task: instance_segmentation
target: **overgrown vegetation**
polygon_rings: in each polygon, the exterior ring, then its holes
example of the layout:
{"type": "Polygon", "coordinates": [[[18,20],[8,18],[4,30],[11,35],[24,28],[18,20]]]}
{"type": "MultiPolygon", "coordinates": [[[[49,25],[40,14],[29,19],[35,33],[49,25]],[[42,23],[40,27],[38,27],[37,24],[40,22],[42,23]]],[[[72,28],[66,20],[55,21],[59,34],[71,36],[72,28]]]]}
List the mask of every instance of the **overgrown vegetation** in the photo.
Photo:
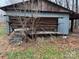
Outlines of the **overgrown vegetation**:
{"type": "Polygon", "coordinates": [[[28,48],[24,51],[14,51],[8,52],[8,59],[79,59],[79,50],[77,49],[68,48],[64,47],[63,50],[60,46],[60,49],[58,46],[51,44],[48,42],[41,42],[43,43],[35,44],[35,45],[28,48]]]}
{"type": "Polygon", "coordinates": [[[33,59],[33,52],[30,48],[29,50],[22,52],[24,51],[20,51],[14,52],[16,51],[12,52],[14,51],[8,53],[8,59],[33,59]]]}
{"type": "Polygon", "coordinates": [[[20,51],[16,52],[17,51],[12,52],[14,51],[8,53],[8,59],[53,59],[51,58],[56,59],[63,59],[64,58],[62,53],[61,52],[56,50],[51,47],[52,48],[46,48],[42,49],[44,48],[38,49],[29,48],[29,49],[25,51],[21,51],[20,53],[20,51]]]}
{"type": "MultiPolygon", "coordinates": [[[[36,45],[32,45],[30,48],[30,46],[23,51],[18,51],[20,50],[16,51],[8,51],[7,54],[8,59],[79,59],[79,49],[78,48],[76,49],[77,48],[71,49],[73,48],[63,47],[62,49],[63,43],[61,46],[55,45],[50,43],[49,40],[51,38],[47,37],[49,38],[44,38],[46,39],[42,42],[39,42],[42,41],[43,37],[41,40],[38,40],[40,41],[34,44],[36,45]],[[47,41],[46,42],[46,40],[47,40],[47,41]]],[[[6,31],[4,27],[0,27],[0,37],[5,35],[6,31]]],[[[51,37],[57,40],[60,40],[61,42],[62,39],[58,37],[58,39],[55,37],[51,37]]],[[[33,43],[34,43],[34,42],[33,41],[33,43]]],[[[29,44],[30,44],[30,43],[29,42],[29,44]]]]}

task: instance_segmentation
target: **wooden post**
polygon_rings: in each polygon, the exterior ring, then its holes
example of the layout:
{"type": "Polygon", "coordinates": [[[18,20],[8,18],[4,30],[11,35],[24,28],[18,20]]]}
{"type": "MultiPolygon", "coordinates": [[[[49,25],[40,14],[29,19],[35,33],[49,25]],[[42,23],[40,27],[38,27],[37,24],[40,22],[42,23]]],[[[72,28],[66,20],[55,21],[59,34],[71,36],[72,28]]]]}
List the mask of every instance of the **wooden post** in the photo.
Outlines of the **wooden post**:
{"type": "Polygon", "coordinates": [[[74,20],[72,18],[71,23],[71,27],[70,31],[73,32],[74,20]]]}

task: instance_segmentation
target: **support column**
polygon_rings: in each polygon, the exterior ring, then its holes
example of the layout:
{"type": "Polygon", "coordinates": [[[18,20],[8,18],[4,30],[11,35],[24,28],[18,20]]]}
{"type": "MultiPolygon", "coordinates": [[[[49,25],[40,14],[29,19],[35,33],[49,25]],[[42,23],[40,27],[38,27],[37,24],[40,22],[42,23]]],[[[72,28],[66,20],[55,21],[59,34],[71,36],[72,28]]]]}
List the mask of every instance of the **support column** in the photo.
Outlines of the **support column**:
{"type": "Polygon", "coordinates": [[[70,31],[73,32],[74,21],[75,20],[71,19],[71,27],[70,31]]]}

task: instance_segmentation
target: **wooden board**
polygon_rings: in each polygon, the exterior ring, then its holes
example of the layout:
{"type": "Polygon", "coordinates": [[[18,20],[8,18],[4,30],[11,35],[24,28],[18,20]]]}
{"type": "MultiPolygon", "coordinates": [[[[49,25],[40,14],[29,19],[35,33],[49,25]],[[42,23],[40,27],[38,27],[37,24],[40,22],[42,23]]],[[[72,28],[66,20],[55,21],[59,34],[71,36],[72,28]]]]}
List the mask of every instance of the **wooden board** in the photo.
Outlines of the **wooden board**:
{"type": "MultiPolygon", "coordinates": [[[[32,26],[34,26],[34,29],[36,29],[36,31],[56,31],[56,30],[58,26],[58,18],[41,18],[37,19],[39,18],[35,19],[31,19],[31,21],[29,18],[28,22],[27,20],[27,18],[23,19],[25,18],[21,18],[23,24],[25,24],[25,28],[28,28],[26,27],[31,28],[32,28],[32,26]],[[25,23],[24,23],[26,20],[27,22],[25,23]],[[33,25],[33,21],[34,21],[34,25],[33,25]]],[[[20,19],[17,18],[19,17],[10,17],[10,25],[13,29],[22,28],[23,25],[21,24],[20,19]]]]}

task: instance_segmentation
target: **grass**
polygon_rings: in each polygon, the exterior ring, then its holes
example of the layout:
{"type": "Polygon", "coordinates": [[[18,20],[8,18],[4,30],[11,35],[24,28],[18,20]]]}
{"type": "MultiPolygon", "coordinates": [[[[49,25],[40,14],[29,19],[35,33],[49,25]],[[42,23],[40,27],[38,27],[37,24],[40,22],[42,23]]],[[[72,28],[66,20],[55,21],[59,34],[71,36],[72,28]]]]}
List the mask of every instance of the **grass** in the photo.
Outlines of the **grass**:
{"type": "Polygon", "coordinates": [[[44,42],[37,44],[34,46],[32,46],[28,48],[24,51],[12,51],[8,52],[8,59],[63,59],[64,57],[63,52],[59,50],[58,51],[58,47],[54,45],[52,45],[47,42],[44,42]]]}
{"type": "Polygon", "coordinates": [[[37,48],[38,51],[36,52],[34,52],[33,48],[31,49],[29,49],[25,51],[21,51],[15,52],[17,51],[11,52],[9,52],[8,55],[8,59],[79,59],[79,51],[71,51],[69,50],[64,52],[63,50],[63,52],[61,51],[54,50],[54,48],[47,48],[44,50],[39,51],[37,48]]]}
{"type": "Polygon", "coordinates": [[[58,46],[51,44],[47,42],[43,42],[36,45],[37,46],[32,46],[28,48],[24,51],[9,51],[7,55],[8,57],[8,59],[79,59],[79,49],[78,49],[64,48],[64,50],[60,50],[58,47],[58,46]]]}
{"type": "Polygon", "coordinates": [[[39,51],[37,48],[38,52],[34,52],[34,50],[33,49],[29,49],[25,51],[22,52],[18,51],[19,52],[13,51],[15,52],[9,52],[8,55],[8,59],[53,59],[51,58],[56,59],[60,59],[58,58],[62,59],[63,57],[61,52],[59,51],[53,50],[55,49],[46,48],[46,50],[39,51]]]}
{"type": "Polygon", "coordinates": [[[79,59],[79,49],[69,49],[65,51],[64,54],[65,58],[68,59],[79,59]]]}
{"type": "Polygon", "coordinates": [[[13,52],[13,51],[8,53],[8,59],[33,59],[33,51],[29,49],[29,50],[23,52],[21,51],[13,52]]]}
{"type": "Polygon", "coordinates": [[[6,32],[5,27],[0,27],[0,37],[5,35],[6,32]]]}
{"type": "MultiPolygon", "coordinates": [[[[65,49],[62,51],[61,52],[59,48],[58,47],[58,46],[48,43],[50,42],[45,42],[44,40],[44,42],[37,44],[35,45],[37,46],[33,46],[28,48],[24,51],[18,51],[20,50],[16,51],[11,51],[7,52],[7,55],[8,59],[79,59],[79,49],[63,48],[65,49]]],[[[6,31],[4,27],[0,27],[0,37],[5,35],[6,31]]]]}
{"type": "Polygon", "coordinates": [[[63,57],[63,56],[62,52],[55,50],[51,48],[47,48],[43,54],[42,56],[43,58],[41,59],[60,59],[58,58],[62,59],[63,57]]]}
{"type": "MultiPolygon", "coordinates": [[[[16,51],[11,51],[7,52],[7,55],[8,59],[79,59],[79,49],[65,48],[64,46],[64,50],[61,51],[58,47],[58,46],[51,44],[48,42],[44,42],[46,41],[42,42],[42,44],[40,41],[38,45],[38,42],[35,46],[33,45],[25,50],[26,51],[18,51],[20,50],[16,51]]],[[[5,27],[0,27],[0,37],[5,35],[6,32],[5,27]]],[[[48,39],[50,38],[45,38],[48,39]]],[[[58,38],[58,40],[59,40],[59,39],[58,38]]],[[[29,44],[30,44],[30,43],[29,42],[29,44]]]]}

